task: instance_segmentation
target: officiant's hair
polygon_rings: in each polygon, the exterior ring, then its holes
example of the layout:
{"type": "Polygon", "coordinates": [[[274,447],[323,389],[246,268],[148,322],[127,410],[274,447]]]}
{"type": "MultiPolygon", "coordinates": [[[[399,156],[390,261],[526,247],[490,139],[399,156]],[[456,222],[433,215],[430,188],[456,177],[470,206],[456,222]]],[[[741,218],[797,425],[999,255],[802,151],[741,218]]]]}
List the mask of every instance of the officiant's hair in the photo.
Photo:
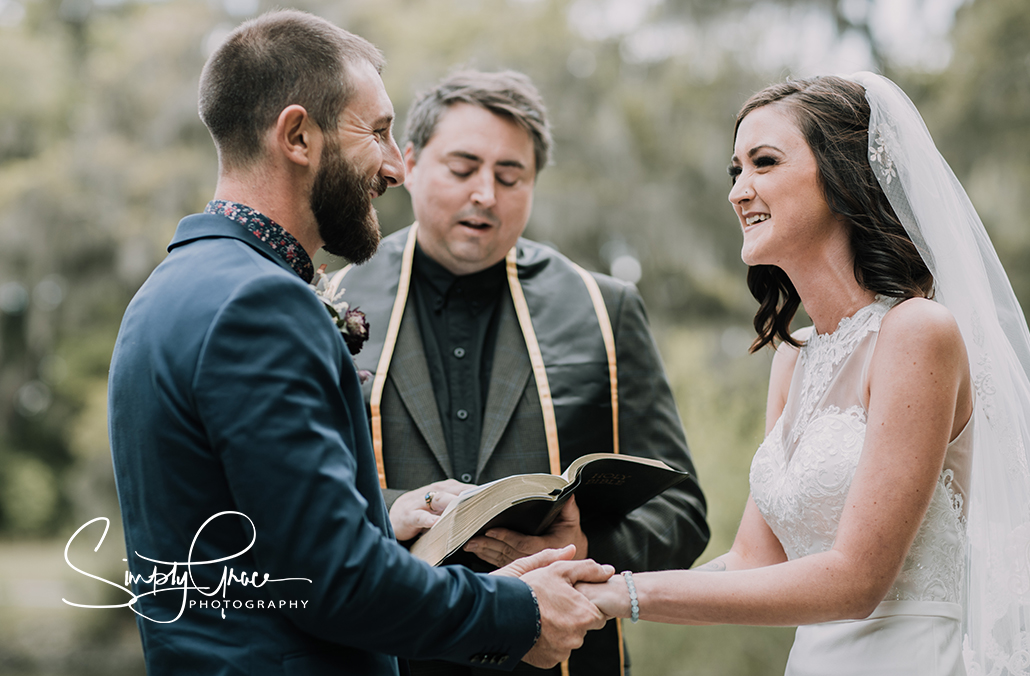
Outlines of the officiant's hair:
{"type": "Polygon", "coordinates": [[[295,104],[304,107],[322,131],[336,130],[340,114],[354,93],[347,66],[364,61],[370,62],[380,73],[385,63],[382,53],[368,41],[314,15],[295,10],[278,10],[266,13],[237,27],[210,56],[202,72],[199,90],[199,114],[216,144],[223,169],[245,167],[261,155],[262,135],[275,124],[282,109],[295,104]]]}
{"type": "Polygon", "coordinates": [[[422,150],[429,142],[443,114],[450,106],[460,103],[476,105],[515,123],[530,135],[534,146],[535,172],[539,173],[549,162],[552,139],[545,106],[541,95],[528,76],[516,71],[487,72],[472,70],[459,70],[449,75],[429,89],[419,93],[409,109],[404,134],[411,145],[416,162],[422,150]]]}
{"type": "MultiPolygon", "coordinates": [[[[868,150],[870,107],[861,84],[840,77],[823,76],[777,83],[761,90],[746,101],[737,116],[734,141],[741,122],[751,112],[766,105],[777,104],[794,120],[814,155],[825,199],[831,211],[843,217],[855,259],[853,269],[856,280],[865,288],[887,297],[904,298],[919,296],[932,297],[934,279],[882,189],[871,167],[868,150]]],[[[800,297],[787,275],[778,266],[759,265],[748,268],[748,287],[760,305],[753,321],[758,335],[751,347],[751,353],[778,339],[795,346],[800,344],[791,336],[790,324],[800,304],[800,297]]]]}

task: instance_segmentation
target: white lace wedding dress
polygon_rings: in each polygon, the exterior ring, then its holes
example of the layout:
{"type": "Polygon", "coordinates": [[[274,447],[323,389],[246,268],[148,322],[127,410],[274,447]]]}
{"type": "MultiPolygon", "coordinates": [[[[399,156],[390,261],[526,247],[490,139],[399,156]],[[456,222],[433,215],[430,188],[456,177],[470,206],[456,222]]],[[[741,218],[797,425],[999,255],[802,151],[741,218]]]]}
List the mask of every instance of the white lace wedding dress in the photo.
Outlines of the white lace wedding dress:
{"type": "MultiPolygon", "coordinates": [[[[783,414],[756,453],[749,477],[755,502],[790,559],[831,550],[863,444],[867,412],[863,394],[866,371],[876,344],[880,321],[893,304],[888,299],[880,299],[841,322],[837,330],[829,334],[811,334],[800,353],[783,414]]],[[[964,500],[969,474],[972,435],[969,424],[948,447],[945,463],[927,513],[901,571],[887,595],[868,619],[830,622],[799,627],[786,669],[787,676],[859,675],[950,676],[963,674],[961,620],[965,551],[964,500]]]]}

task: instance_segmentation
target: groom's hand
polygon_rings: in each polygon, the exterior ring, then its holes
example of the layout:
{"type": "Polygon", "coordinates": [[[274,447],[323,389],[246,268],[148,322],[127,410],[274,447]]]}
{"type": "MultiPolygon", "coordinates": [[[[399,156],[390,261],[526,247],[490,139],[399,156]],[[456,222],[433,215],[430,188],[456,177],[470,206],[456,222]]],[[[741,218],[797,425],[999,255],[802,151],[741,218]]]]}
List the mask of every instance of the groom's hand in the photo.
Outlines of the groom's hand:
{"type": "Polygon", "coordinates": [[[499,575],[518,576],[534,590],[540,610],[541,634],[533,648],[523,657],[524,661],[539,668],[549,668],[568,658],[571,651],[581,646],[586,632],[602,628],[607,618],[573,586],[578,582],[602,583],[615,574],[612,566],[598,564],[591,560],[571,561],[576,551],[572,546],[559,550],[545,550],[525,559],[521,559],[495,572],[499,575]]]}
{"type": "Polygon", "coordinates": [[[588,555],[588,539],[580,525],[580,513],[574,495],[563,507],[559,515],[545,533],[539,536],[530,536],[503,528],[492,528],[483,535],[471,539],[464,547],[465,551],[473,553],[481,559],[498,567],[503,567],[518,559],[533,555],[544,550],[562,548],[573,543],[576,547],[576,559],[585,559],[588,555]]]}
{"type": "Polygon", "coordinates": [[[389,515],[396,539],[402,543],[419,535],[433,526],[450,503],[464,490],[476,487],[451,479],[433,483],[400,495],[391,507],[389,515]]]}

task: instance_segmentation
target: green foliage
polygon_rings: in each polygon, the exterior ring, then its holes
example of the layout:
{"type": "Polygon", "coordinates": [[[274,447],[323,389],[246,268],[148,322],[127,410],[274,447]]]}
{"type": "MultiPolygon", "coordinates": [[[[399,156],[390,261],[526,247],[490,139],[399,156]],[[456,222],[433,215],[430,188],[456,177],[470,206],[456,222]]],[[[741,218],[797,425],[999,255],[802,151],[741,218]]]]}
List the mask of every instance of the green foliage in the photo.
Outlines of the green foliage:
{"type": "Polygon", "coordinates": [[[56,510],[58,502],[58,488],[55,474],[51,467],[32,456],[11,453],[4,458],[4,483],[1,492],[7,526],[11,532],[19,534],[29,534],[41,531],[49,524],[56,510]]]}
{"type": "Polygon", "coordinates": [[[633,675],[655,676],[779,676],[783,674],[789,651],[793,641],[794,629],[788,628],[738,626],[704,626],[698,627],[624,622],[624,633],[628,645],[633,675]]]}
{"type": "Polygon", "coordinates": [[[122,6],[88,14],[83,21],[62,21],[48,4],[34,3],[20,25],[0,29],[0,224],[0,426],[0,533],[41,534],[58,532],[99,501],[109,510],[114,498],[106,436],[105,410],[95,404],[105,396],[107,368],[119,320],[131,295],[161,257],[178,218],[204,206],[217,172],[213,148],[196,114],[196,84],[204,58],[204,38],[217,19],[204,4],[183,2],[152,7],[122,6]]]}
{"type": "Polygon", "coordinates": [[[918,101],[942,153],[960,178],[994,242],[1015,291],[1025,308],[1030,300],[1030,243],[1024,221],[1030,207],[1030,153],[1030,42],[1026,38],[1030,25],[1030,11],[1022,0],[977,0],[963,7],[958,14],[953,39],[954,56],[948,68],[935,76],[914,78],[926,91],[918,101]]]}

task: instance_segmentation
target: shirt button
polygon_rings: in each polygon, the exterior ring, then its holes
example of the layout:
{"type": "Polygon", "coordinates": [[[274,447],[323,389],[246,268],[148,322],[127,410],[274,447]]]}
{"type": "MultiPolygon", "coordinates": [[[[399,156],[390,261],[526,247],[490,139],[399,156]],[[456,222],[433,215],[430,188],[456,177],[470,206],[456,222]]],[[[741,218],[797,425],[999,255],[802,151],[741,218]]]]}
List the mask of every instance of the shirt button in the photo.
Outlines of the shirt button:
{"type": "Polygon", "coordinates": [[[467,419],[469,414],[468,413],[465,409],[460,409],[456,411],[456,415],[459,420],[463,420],[467,419]]]}
{"type": "Polygon", "coordinates": [[[453,350],[453,354],[455,357],[460,359],[464,357],[467,351],[462,347],[458,347],[453,350]]]}
{"type": "Polygon", "coordinates": [[[472,475],[468,473],[464,473],[459,477],[462,483],[470,483],[472,480],[472,475]]]}

